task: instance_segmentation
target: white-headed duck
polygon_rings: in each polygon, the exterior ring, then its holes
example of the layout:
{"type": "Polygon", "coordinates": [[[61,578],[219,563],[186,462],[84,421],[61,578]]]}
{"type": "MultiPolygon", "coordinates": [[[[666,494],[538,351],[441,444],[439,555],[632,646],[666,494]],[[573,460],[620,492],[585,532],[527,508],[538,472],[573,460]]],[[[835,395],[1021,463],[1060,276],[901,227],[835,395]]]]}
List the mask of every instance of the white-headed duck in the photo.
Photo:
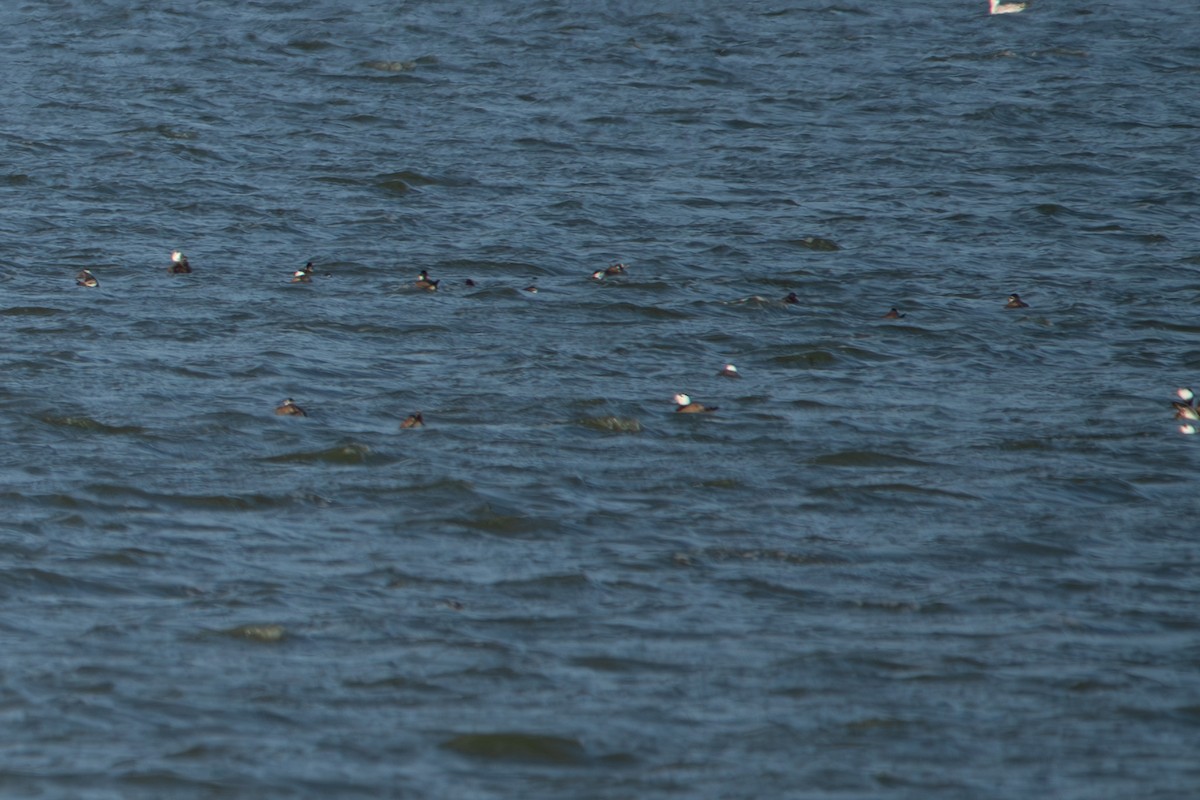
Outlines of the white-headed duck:
{"type": "Polygon", "coordinates": [[[1193,391],[1187,388],[1178,388],[1176,394],[1181,400],[1172,402],[1172,405],[1175,410],[1175,419],[1200,420],[1200,411],[1195,407],[1194,402],[1195,395],[1193,391]]]}
{"type": "Polygon", "coordinates": [[[275,410],[275,415],[292,416],[308,416],[305,410],[298,406],[292,398],[286,398],[275,410]]]}
{"type": "Polygon", "coordinates": [[[719,409],[715,406],[711,407],[705,406],[697,402],[692,401],[687,394],[677,393],[674,397],[674,401],[677,406],[675,410],[678,413],[703,413],[712,412],[719,409]]]}
{"type": "Polygon", "coordinates": [[[308,262],[305,267],[294,272],[291,279],[291,283],[311,283],[312,279],[313,267],[312,262],[308,262]]]}
{"type": "Polygon", "coordinates": [[[171,264],[168,268],[169,274],[187,274],[192,272],[190,265],[186,256],[179,249],[171,252],[171,264]]]}
{"type": "Polygon", "coordinates": [[[431,280],[427,271],[425,269],[421,270],[415,283],[415,287],[429,291],[436,291],[441,280],[431,280]]]}

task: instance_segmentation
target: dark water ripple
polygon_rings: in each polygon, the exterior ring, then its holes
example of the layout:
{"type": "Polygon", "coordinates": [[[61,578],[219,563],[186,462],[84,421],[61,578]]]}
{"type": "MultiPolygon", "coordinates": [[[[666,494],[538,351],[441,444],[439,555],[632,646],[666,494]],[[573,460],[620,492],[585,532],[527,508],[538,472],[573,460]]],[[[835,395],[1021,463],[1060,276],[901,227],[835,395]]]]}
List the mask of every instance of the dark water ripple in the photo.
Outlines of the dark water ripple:
{"type": "Polygon", "coordinates": [[[0,712],[15,734],[0,755],[0,793],[17,797],[1034,797],[1186,797],[1197,781],[1195,450],[1171,420],[1171,393],[1200,367],[1199,325],[1187,314],[1200,295],[1193,86],[1200,59],[1187,9],[1124,1],[1081,7],[1041,2],[1023,14],[989,18],[978,4],[676,5],[281,2],[124,3],[57,0],[2,6],[0,321],[7,345],[0,354],[0,712]],[[715,415],[674,415],[673,393],[721,407],[715,415]],[[188,252],[194,275],[165,274],[172,248],[188,252]],[[272,414],[285,396],[309,410],[307,419],[272,414]],[[411,286],[420,268],[443,280],[435,294],[411,286]],[[620,260],[630,272],[597,282],[589,274],[620,260]],[[287,281],[309,259],[318,266],[312,285],[287,281]],[[74,287],[80,268],[96,272],[99,289],[74,287]],[[1001,308],[1015,290],[1031,308],[1001,308]],[[398,428],[416,410],[425,428],[398,428]]]}

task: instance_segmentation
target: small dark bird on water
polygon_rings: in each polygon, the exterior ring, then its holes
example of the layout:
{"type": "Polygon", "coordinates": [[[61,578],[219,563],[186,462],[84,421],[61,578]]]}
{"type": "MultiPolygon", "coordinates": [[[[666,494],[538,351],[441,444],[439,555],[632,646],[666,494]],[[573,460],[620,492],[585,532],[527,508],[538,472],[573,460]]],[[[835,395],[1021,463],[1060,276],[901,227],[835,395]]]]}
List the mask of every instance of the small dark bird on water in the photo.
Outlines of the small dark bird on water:
{"type": "Polygon", "coordinates": [[[1007,309],[1028,308],[1029,304],[1023,301],[1017,293],[1014,293],[1009,296],[1008,301],[1004,307],[1007,309]]]}
{"type": "Polygon", "coordinates": [[[294,402],[293,398],[286,398],[275,410],[275,415],[298,416],[308,416],[306,412],[294,402]]]}
{"type": "Polygon", "coordinates": [[[900,319],[905,317],[906,315],[899,312],[897,308],[893,307],[888,312],[883,315],[883,318],[888,319],[900,319]]]}
{"type": "Polygon", "coordinates": [[[408,429],[422,427],[424,426],[423,418],[421,412],[417,412],[406,417],[400,424],[400,429],[408,429]]]}

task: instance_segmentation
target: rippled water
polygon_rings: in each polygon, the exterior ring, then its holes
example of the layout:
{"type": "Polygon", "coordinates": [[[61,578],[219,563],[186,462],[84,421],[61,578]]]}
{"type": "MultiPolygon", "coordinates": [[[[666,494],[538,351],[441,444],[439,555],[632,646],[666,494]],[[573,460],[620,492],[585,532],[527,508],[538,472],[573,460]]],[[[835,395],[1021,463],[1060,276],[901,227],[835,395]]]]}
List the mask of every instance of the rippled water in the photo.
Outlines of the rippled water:
{"type": "Polygon", "coordinates": [[[0,366],[0,708],[8,735],[0,753],[0,794],[16,797],[1186,797],[1200,781],[1196,438],[1178,435],[1169,402],[1200,365],[1196,83],[1200,67],[1197,12],[1171,3],[1037,3],[1027,13],[988,18],[980,2],[787,4],[362,2],[46,2],[0,7],[0,142],[0,366]],[[718,412],[677,416],[670,397],[681,390],[718,412]],[[171,249],[187,252],[195,274],[166,275],[171,249]],[[294,396],[308,418],[274,416],[281,398],[294,396]],[[411,286],[421,268],[443,282],[435,294],[411,286]],[[629,274],[596,282],[589,274],[619,260],[629,274]],[[306,260],[318,265],[312,285],[288,283],[306,260]],[[84,266],[101,280],[97,290],[73,285],[84,266]],[[401,431],[399,420],[419,409],[427,426],[401,431]],[[1013,291],[1032,307],[1002,309],[1013,291]]]}

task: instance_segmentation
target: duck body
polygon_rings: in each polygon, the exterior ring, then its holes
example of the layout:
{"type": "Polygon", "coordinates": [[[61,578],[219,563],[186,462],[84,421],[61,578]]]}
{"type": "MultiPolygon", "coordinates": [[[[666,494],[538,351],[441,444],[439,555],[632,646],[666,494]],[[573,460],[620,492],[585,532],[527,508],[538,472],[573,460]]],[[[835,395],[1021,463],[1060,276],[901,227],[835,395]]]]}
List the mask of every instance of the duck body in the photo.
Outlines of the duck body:
{"type": "Polygon", "coordinates": [[[1195,420],[1200,420],[1200,412],[1192,405],[1182,402],[1175,401],[1171,404],[1175,410],[1174,419],[1195,420]]]}
{"type": "Polygon", "coordinates": [[[85,269],[76,274],[76,285],[90,288],[94,288],[98,287],[98,280],[89,270],[85,269]]]}
{"type": "Polygon", "coordinates": [[[400,424],[400,429],[410,429],[424,426],[423,418],[421,412],[416,412],[406,417],[400,424]]]}
{"type": "Polygon", "coordinates": [[[441,280],[431,280],[426,270],[421,270],[414,285],[418,288],[428,291],[436,291],[441,280]]]}
{"type": "Polygon", "coordinates": [[[719,407],[714,406],[710,407],[697,402],[692,401],[688,395],[681,393],[675,395],[674,399],[676,406],[675,413],[710,413],[716,411],[719,407]]]}
{"type": "Polygon", "coordinates": [[[893,307],[886,313],[883,316],[884,319],[901,319],[907,316],[899,312],[897,308],[893,307]]]}
{"type": "Polygon", "coordinates": [[[1008,309],[1028,308],[1029,304],[1023,301],[1018,294],[1014,293],[1009,296],[1007,303],[1004,307],[1008,309]]]}
{"type": "Polygon", "coordinates": [[[1172,402],[1172,405],[1175,410],[1175,419],[1194,420],[1200,420],[1200,411],[1194,405],[1195,394],[1190,388],[1178,388],[1176,394],[1181,400],[1172,402]]]}
{"type": "Polygon", "coordinates": [[[295,271],[292,276],[291,283],[311,283],[314,270],[313,262],[309,260],[303,268],[295,271]]]}
{"type": "Polygon", "coordinates": [[[192,272],[187,257],[180,251],[176,250],[171,253],[171,264],[168,268],[168,274],[188,274],[192,272]]]}
{"type": "Polygon", "coordinates": [[[283,416],[308,416],[306,412],[294,402],[293,398],[286,398],[275,410],[275,414],[283,416]]]}
{"type": "Polygon", "coordinates": [[[606,277],[611,277],[619,275],[623,275],[627,273],[627,266],[623,263],[619,262],[605,268],[596,270],[590,276],[596,280],[602,280],[606,277]]]}

